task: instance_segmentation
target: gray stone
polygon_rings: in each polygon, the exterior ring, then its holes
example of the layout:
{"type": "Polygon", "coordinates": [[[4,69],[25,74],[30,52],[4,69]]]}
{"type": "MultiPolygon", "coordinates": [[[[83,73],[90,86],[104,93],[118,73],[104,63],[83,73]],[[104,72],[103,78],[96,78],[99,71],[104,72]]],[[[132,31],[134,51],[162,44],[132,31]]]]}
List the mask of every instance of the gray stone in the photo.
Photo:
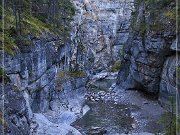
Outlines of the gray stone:
{"type": "Polygon", "coordinates": [[[104,128],[98,127],[93,127],[90,129],[89,130],[87,134],[90,135],[103,135],[108,131],[104,128]]]}
{"type": "Polygon", "coordinates": [[[128,39],[131,13],[133,9],[133,0],[123,1],[116,0],[112,1],[106,0],[87,0],[89,1],[73,0],[74,3],[78,11],[74,17],[74,21],[72,22],[73,28],[71,32],[72,47],[72,60],[75,64],[76,59],[78,59],[77,63],[79,67],[83,69],[88,70],[90,74],[98,72],[109,69],[112,62],[119,59],[119,53],[122,47],[128,39]],[[78,42],[81,41],[81,43],[78,42]],[[81,45],[81,47],[78,46],[81,45]]]}
{"type": "MultiPolygon", "coordinates": [[[[158,96],[160,86],[161,76],[162,70],[167,56],[174,55],[171,49],[170,48],[173,44],[175,36],[171,32],[171,36],[166,37],[160,36],[156,32],[157,36],[149,34],[151,33],[148,28],[145,29],[147,29],[147,33],[144,37],[137,32],[132,30],[132,34],[130,34],[126,44],[123,49],[124,51],[124,55],[123,55],[121,68],[119,72],[117,80],[117,84],[122,86],[126,89],[135,89],[142,90],[149,93],[154,94],[158,96]],[[169,38],[168,40],[166,39],[169,38]]],[[[137,9],[139,11],[136,19],[137,31],[139,30],[140,32],[140,25],[143,20],[144,15],[143,12],[146,12],[147,9],[144,8],[144,4],[142,2],[137,9]]],[[[147,28],[150,24],[150,22],[145,21],[147,28]]]]}
{"type": "Polygon", "coordinates": [[[177,79],[176,81],[176,68],[175,66],[177,61],[177,66],[180,67],[180,60],[177,60],[176,56],[172,56],[168,58],[165,63],[163,67],[162,75],[161,78],[162,78],[160,84],[160,95],[159,99],[162,104],[166,105],[166,104],[170,105],[170,101],[169,97],[172,96],[174,96],[175,98],[176,92],[176,87],[179,87],[179,82],[178,84],[179,80],[177,79]],[[178,82],[176,82],[177,80],[178,82]]]}
{"type": "MultiPolygon", "coordinates": [[[[2,104],[0,104],[0,119],[2,119],[2,113],[4,113],[4,118],[5,122],[3,128],[4,126],[4,131],[6,134],[13,135],[17,134],[19,135],[30,134],[30,119],[26,104],[25,100],[23,96],[23,93],[19,90],[17,86],[16,86],[8,84],[4,85],[4,105],[2,104]]],[[[2,124],[0,124],[0,134],[2,134],[2,124]]],[[[2,97],[2,87],[1,85],[0,97],[2,97]]],[[[2,99],[0,100],[1,102],[2,100],[2,99]]]]}
{"type": "Polygon", "coordinates": [[[35,122],[36,120],[39,126],[37,130],[37,131],[34,132],[35,134],[40,135],[67,135],[71,133],[73,135],[81,135],[81,133],[74,128],[68,125],[64,124],[55,124],[49,121],[44,115],[40,114],[35,114],[35,122]]]}

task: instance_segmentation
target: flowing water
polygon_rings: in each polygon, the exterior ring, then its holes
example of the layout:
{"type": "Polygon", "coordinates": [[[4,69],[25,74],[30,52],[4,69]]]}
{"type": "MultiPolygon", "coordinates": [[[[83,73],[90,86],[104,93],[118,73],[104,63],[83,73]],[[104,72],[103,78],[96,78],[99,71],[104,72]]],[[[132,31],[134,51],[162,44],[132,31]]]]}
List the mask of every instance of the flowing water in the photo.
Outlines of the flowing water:
{"type": "Polygon", "coordinates": [[[128,131],[131,131],[133,122],[133,118],[131,116],[130,111],[127,107],[126,105],[115,104],[114,102],[109,102],[105,103],[100,101],[101,102],[91,102],[87,103],[91,109],[90,110],[87,114],[80,119],[73,123],[73,126],[77,128],[83,134],[87,134],[89,130],[93,127],[99,127],[103,128],[107,130],[107,134],[109,134],[113,135],[117,133],[124,133],[128,131]]]}
{"type": "MultiPolygon", "coordinates": [[[[90,110],[81,118],[72,123],[72,126],[79,130],[83,135],[89,135],[95,127],[98,127],[107,131],[106,135],[118,135],[122,133],[141,132],[159,133],[162,130],[160,125],[158,124],[158,120],[160,116],[162,113],[162,109],[157,103],[157,101],[151,100],[142,96],[139,92],[133,91],[124,91],[120,94],[119,92],[117,96],[115,93],[113,97],[113,90],[110,90],[111,85],[115,83],[113,79],[102,79],[104,80],[99,80],[93,83],[92,87],[87,91],[92,94],[88,97],[93,97],[94,94],[95,100],[93,100],[91,98],[87,98],[86,102],[85,104],[89,106],[90,110]],[[98,93],[100,92],[104,92],[104,98],[100,98],[99,100],[96,100],[99,96],[98,93]],[[129,99],[130,102],[124,102],[124,99],[129,99]],[[152,111],[156,109],[156,112],[152,111]]],[[[102,133],[100,134],[95,134],[98,135],[103,135],[102,133]]]]}
{"type": "MultiPolygon", "coordinates": [[[[128,132],[132,130],[132,125],[134,121],[132,117],[131,116],[131,112],[127,105],[117,103],[112,100],[108,101],[100,100],[96,102],[94,102],[87,100],[86,103],[90,108],[90,110],[80,119],[79,119],[72,124],[75,128],[79,130],[82,134],[87,135],[91,128],[96,127],[104,128],[108,132],[105,134],[110,135],[114,135],[117,133],[124,133],[128,132]]],[[[113,84],[114,80],[103,80],[99,81],[96,81],[94,85],[97,86],[92,88],[88,91],[94,92],[97,92],[98,90],[102,91],[107,92],[110,86],[113,84]]]]}

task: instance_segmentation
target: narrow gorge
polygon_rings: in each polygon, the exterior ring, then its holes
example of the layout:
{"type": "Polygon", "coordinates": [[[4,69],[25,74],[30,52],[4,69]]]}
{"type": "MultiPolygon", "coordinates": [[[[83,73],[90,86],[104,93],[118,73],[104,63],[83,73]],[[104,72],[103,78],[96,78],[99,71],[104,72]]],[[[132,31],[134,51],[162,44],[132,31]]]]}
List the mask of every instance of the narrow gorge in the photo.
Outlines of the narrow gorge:
{"type": "Polygon", "coordinates": [[[176,121],[177,112],[180,111],[179,105],[180,99],[177,95],[179,94],[180,62],[178,56],[180,49],[178,39],[179,37],[178,20],[180,20],[178,16],[179,10],[175,0],[64,0],[20,0],[10,1],[5,0],[0,4],[1,8],[0,67],[0,135],[127,135],[176,135],[178,128],[179,119],[176,121]]]}

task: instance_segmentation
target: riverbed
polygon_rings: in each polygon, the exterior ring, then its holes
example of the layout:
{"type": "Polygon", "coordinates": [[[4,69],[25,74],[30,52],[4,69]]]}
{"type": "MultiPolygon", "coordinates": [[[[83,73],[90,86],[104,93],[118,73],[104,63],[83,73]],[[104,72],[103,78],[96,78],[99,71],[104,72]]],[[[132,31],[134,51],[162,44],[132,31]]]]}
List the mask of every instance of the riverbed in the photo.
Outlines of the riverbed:
{"type": "Polygon", "coordinates": [[[77,120],[73,123],[71,125],[80,131],[84,135],[89,134],[93,135],[93,132],[99,132],[91,130],[96,128],[100,131],[103,130],[106,131],[99,134],[100,135],[119,135],[125,133],[125,134],[136,133],[141,133],[145,135],[149,133],[155,134],[163,132],[159,122],[160,116],[166,111],[159,105],[157,100],[151,97],[148,97],[137,90],[125,90],[120,87],[115,85],[115,79],[108,79],[104,78],[97,81],[94,81],[88,91],[86,97],[85,95],[86,100],[85,104],[89,106],[90,110],[81,118],[77,120]]]}

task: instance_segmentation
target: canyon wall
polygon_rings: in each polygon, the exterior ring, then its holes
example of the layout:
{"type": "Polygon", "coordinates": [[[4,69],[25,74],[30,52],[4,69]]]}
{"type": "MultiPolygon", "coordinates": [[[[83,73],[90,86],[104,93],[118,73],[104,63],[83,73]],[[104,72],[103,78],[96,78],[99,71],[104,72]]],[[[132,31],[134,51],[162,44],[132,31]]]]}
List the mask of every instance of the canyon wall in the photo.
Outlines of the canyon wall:
{"type": "MultiPolygon", "coordinates": [[[[131,12],[133,8],[133,0],[117,0],[113,1],[109,0],[72,0],[76,9],[76,13],[74,19],[71,23],[70,39],[64,44],[61,43],[61,37],[49,34],[45,34],[38,38],[29,36],[29,40],[34,43],[30,45],[20,45],[16,50],[14,55],[5,54],[4,60],[3,57],[3,53],[1,50],[1,67],[4,67],[5,75],[5,86],[1,85],[1,89],[0,94],[2,98],[4,93],[4,99],[1,99],[0,122],[3,123],[2,119],[4,110],[5,121],[4,123],[5,133],[12,135],[16,134],[20,135],[36,133],[36,128],[40,133],[45,131],[41,129],[37,129],[38,125],[36,120],[40,121],[46,117],[50,121],[56,123],[69,123],[69,124],[83,113],[82,109],[84,101],[84,95],[86,90],[85,86],[87,81],[87,75],[94,74],[103,70],[109,70],[112,64],[119,59],[121,50],[127,39],[129,34],[130,18],[131,12]],[[54,115],[60,121],[58,121],[48,116],[54,115]],[[65,118],[69,116],[70,120],[65,118]]],[[[66,131],[60,131],[64,128],[56,130],[64,133],[66,131]]],[[[1,130],[4,126],[0,126],[1,130]]],[[[43,126],[40,123],[39,127],[43,126]]]]}
{"type": "Polygon", "coordinates": [[[77,0],[73,0],[76,7],[77,11],[72,24],[73,28],[71,34],[72,32],[72,61],[74,61],[74,65],[83,68],[89,72],[90,74],[94,74],[103,70],[108,70],[111,68],[112,64],[119,60],[120,55],[122,47],[126,42],[129,34],[130,17],[133,9],[133,0],[112,0],[114,1],[108,0],[82,0],[84,1],[77,0]],[[78,60],[76,60],[76,55],[79,55],[78,60]]]}
{"type": "Polygon", "coordinates": [[[122,86],[126,89],[134,89],[141,90],[150,94],[153,94],[156,98],[157,96],[162,103],[167,103],[169,96],[175,95],[176,91],[176,69],[178,69],[180,62],[176,57],[176,48],[179,54],[179,49],[175,47],[177,42],[176,35],[176,30],[175,19],[172,15],[176,11],[172,10],[175,8],[175,1],[171,1],[163,1],[151,3],[140,1],[136,1],[136,10],[132,13],[131,28],[131,33],[126,44],[123,49],[124,54],[122,60],[122,65],[119,72],[117,82],[121,86],[122,86]]]}
{"type": "MultiPolygon", "coordinates": [[[[134,0],[73,0],[76,9],[76,13],[71,24],[70,40],[64,44],[59,45],[59,38],[53,35],[44,35],[38,39],[29,39],[34,43],[29,46],[21,46],[16,52],[14,56],[5,54],[4,60],[5,80],[5,85],[1,85],[0,97],[3,97],[0,101],[0,129],[2,129],[2,123],[3,110],[5,115],[5,120],[4,125],[6,133],[12,135],[16,134],[21,135],[36,133],[37,125],[34,116],[40,121],[47,117],[49,123],[54,123],[69,124],[79,117],[83,114],[84,98],[88,77],[104,70],[111,71],[112,65],[121,60],[121,65],[117,80],[118,85],[126,89],[137,89],[157,96],[162,103],[167,103],[169,95],[174,95],[176,83],[176,69],[175,65],[176,61],[176,37],[174,21],[174,18],[169,19],[169,14],[164,15],[166,9],[170,10],[174,8],[175,2],[171,1],[159,8],[164,10],[154,12],[151,10],[153,6],[149,3],[139,1],[134,7],[134,0]],[[48,116],[54,116],[53,118],[48,116]]],[[[55,126],[56,130],[52,130],[59,132],[66,133],[69,131],[61,131],[64,129],[58,125],[49,124],[55,126]]],[[[3,66],[3,54],[1,49],[0,55],[1,67],[3,66]]],[[[48,123],[46,128],[49,132],[53,129],[48,127],[48,123]]],[[[69,127],[72,131],[78,134],[75,130],[69,127]]],[[[43,127],[39,132],[43,134],[43,127]]],[[[180,65],[180,60],[176,62],[180,65]]]]}
{"type": "MultiPolygon", "coordinates": [[[[34,113],[47,113],[50,111],[59,113],[64,111],[73,110],[74,113],[80,113],[83,103],[83,97],[85,93],[86,76],[72,78],[70,74],[65,80],[66,73],[62,77],[60,73],[69,72],[66,64],[64,62],[64,58],[69,54],[67,47],[69,45],[62,45],[61,47],[57,47],[57,43],[58,39],[54,40],[54,38],[46,37],[34,40],[33,41],[33,45],[29,46],[25,46],[22,48],[17,50],[16,54],[13,56],[9,55],[5,55],[4,60],[4,68],[6,77],[4,86],[1,85],[1,89],[0,94],[4,94],[4,110],[3,110],[3,101],[1,98],[1,121],[2,119],[2,111],[4,111],[5,118],[5,132],[12,135],[16,134],[20,135],[29,134],[31,133],[33,121],[34,113]]],[[[1,57],[1,63],[3,58],[1,57]]],[[[2,53],[1,51],[1,56],[3,56],[2,53]]]]}

